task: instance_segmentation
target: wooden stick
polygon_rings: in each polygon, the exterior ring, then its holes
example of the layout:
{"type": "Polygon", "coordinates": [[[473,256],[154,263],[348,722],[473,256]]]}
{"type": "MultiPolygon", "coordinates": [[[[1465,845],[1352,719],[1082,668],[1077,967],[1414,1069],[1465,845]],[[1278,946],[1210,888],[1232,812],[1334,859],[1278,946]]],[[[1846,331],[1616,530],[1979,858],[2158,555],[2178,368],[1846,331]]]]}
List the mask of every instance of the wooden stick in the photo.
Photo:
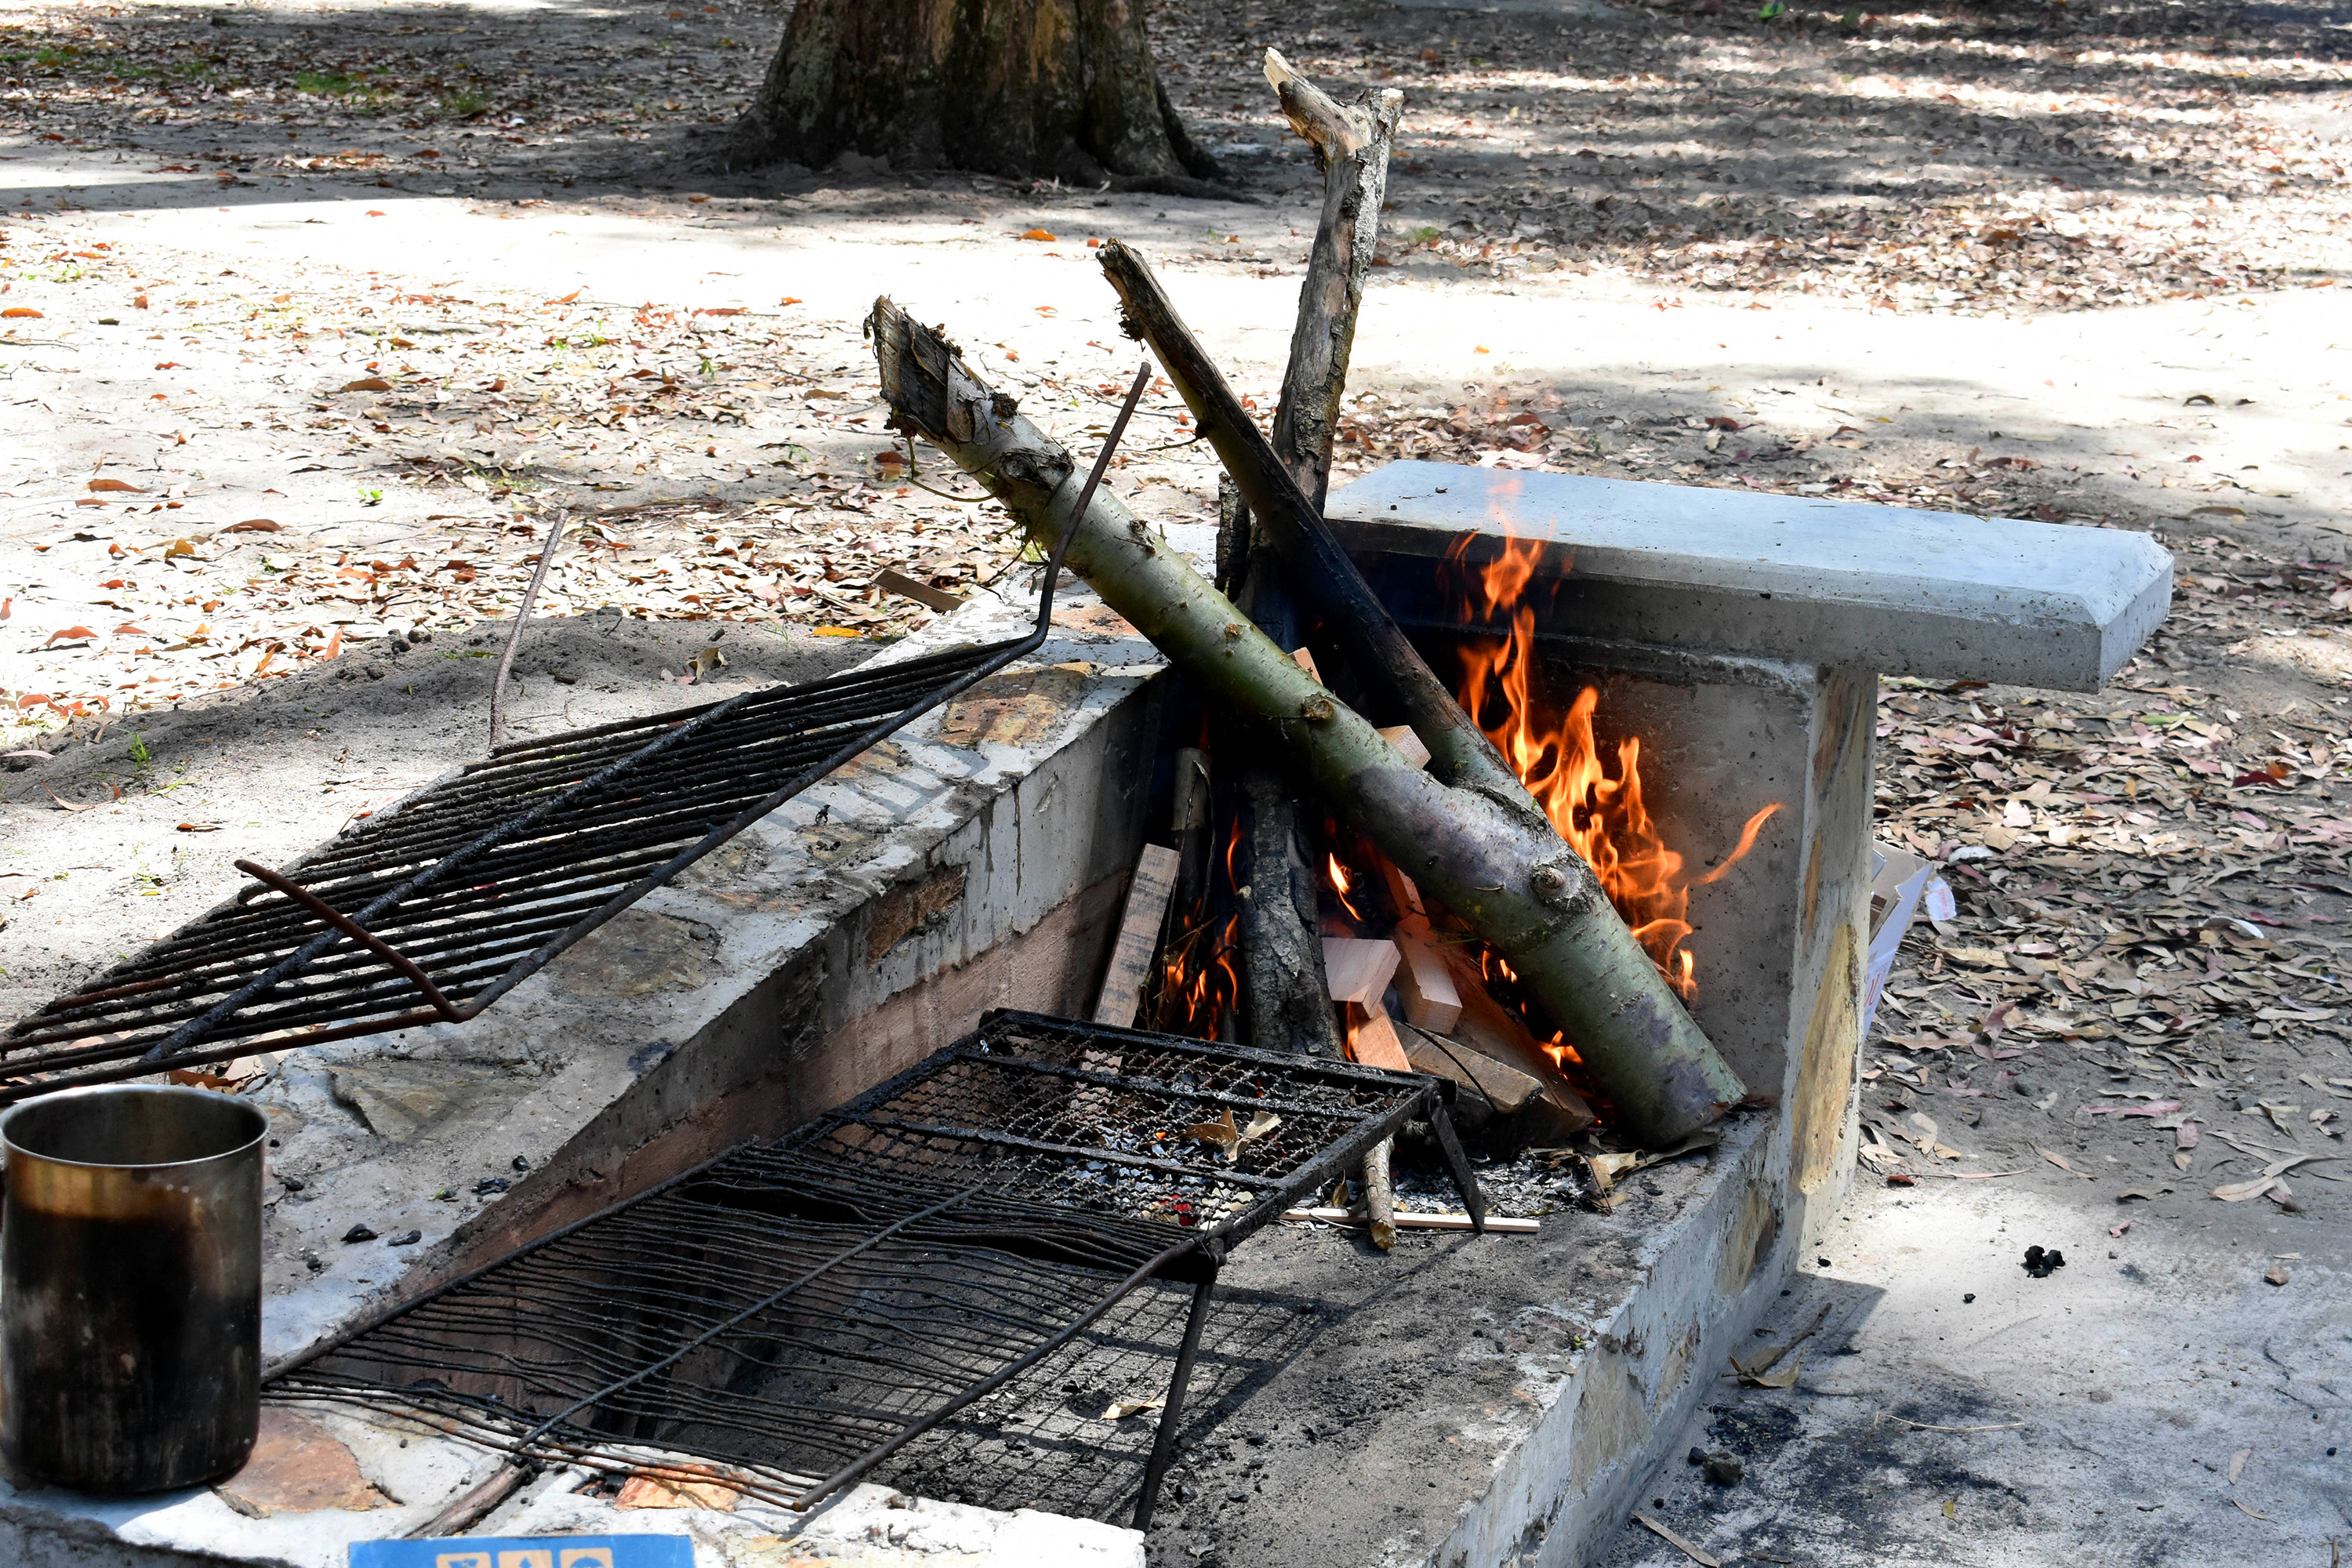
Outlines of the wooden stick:
{"type": "Polygon", "coordinates": [[[494,750],[505,740],[505,688],[519,650],[520,643],[536,595],[547,574],[563,529],[564,514],[558,510],[551,518],[549,532],[532,575],[521,599],[494,679],[489,723],[489,749],[494,750]]]}
{"type": "Polygon", "coordinates": [[[1631,1515],[1634,1521],[1678,1549],[1693,1563],[1703,1568],[1722,1568],[1721,1561],[1643,1512],[1637,1510],[1631,1515]]]}
{"type": "Polygon", "coordinates": [[[1266,49],[1264,69],[1295,130],[1313,146],[1327,180],[1323,213],[1310,250],[1272,437],[1273,448],[1310,501],[1319,509],[1323,501],[1363,290],[1374,258],[1391,144],[1401,120],[1404,94],[1394,89],[1381,89],[1364,107],[1344,108],[1293,69],[1277,51],[1266,49]]]}
{"type": "Polygon", "coordinates": [[[1382,1140],[1365,1154],[1362,1168],[1362,1182],[1370,1237],[1375,1247],[1383,1251],[1393,1250],[1397,1229],[1394,1195],[1391,1174],[1391,1140],[1382,1140]]]}
{"type": "MultiPolygon", "coordinates": [[[[1475,1227],[1467,1215],[1397,1211],[1391,1215],[1397,1230],[1419,1229],[1469,1232],[1475,1227]]],[[[1359,1225],[1369,1223],[1364,1210],[1334,1206],[1317,1206],[1286,1210],[1280,1217],[1286,1221],[1359,1225]]],[[[1485,1221],[1487,1233],[1531,1235],[1539,1233],[1540,1222],[1534,1218],[1496,1216],[1490,1214],[1485,1221]]]]}
{"type": "MultiPolygon", "coordinates": [[[[1265,71],[1291,117],[1316,147],[1328,176],[1326,200],[1301,295],[1275,426],[1299,482],[1322,494],[1370,248],[1360,243],[1360,230],[1376,238],[1380,197],[1402,94],[1391,89],[1381,93],[1385,131],[1368,114],[1341,109],[1268,50],[1265,71]]],[[[1238,757],[1235,776],[1250,825],[1249,899],[1238,937],[1249,1042],[1261,1047],[1337,1057],[1340,1042],[1328,1005],[1322,954],[1318,940],[1317,881],[1303,855],[1297,809],[1288,783],[1268,756],[1238,757]]],[[[1238,585],[1237,599],[1256,626],[1286,647],[1297,648],[1297,616],[1287,574],[1255,536],[1247,509],[1220,491],[1220,578],[1238,585]]],[[[1304,667],[1319,679],[1310,654],[1304,667]]]]}
{"type": "Polygon", "coordinates": [[[1110,492],[1098,490],[1078,516],[1075,460],[1019,412],[1015,401],[982,383],[944,339],[883,299],[868,321],[893,425],[923,435],[989,489],[1035,540],[1056,541],[1068,530],[1067,563],[1198,687],[1205,702],[1288,758],[1302,782],[1507,961],[1553,1022],[1567,1030],[1634,1139],[1664,1146],[1712,1121],[1745,1095],[1745,1087],[1689,1020],[1580,860],[1529,802],[1524,813],[1485,789],[1450,788],[1427,771],[1412,767],[1371,725],[1316,682],[1110,492]]]}
{"type": "Polygon", "coordinates": [[[1133,1026],[1175,883],[1180,858],[1174,850],[1157,845],[1144,846],[1133,875],[1109,964],[1092,1018],[1095,1024],[1124,1028],[1133,1026]]]}

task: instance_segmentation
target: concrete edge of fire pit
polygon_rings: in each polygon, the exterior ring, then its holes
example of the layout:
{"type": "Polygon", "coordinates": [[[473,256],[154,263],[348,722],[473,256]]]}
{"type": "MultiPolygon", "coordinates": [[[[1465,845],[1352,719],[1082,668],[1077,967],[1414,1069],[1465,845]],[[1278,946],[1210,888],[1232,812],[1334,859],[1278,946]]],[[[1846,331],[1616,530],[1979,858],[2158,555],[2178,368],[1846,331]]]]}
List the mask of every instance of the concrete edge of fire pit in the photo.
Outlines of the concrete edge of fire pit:
{"type": "MultiPolygon", "coordinates": [[[[1950,513],[1808,496],[1404,461],[1390,464],[1333,493],[1328,515],[1353,554],[1423,561],[1450,554],[1475,530],[1470,564],[1491,559],[1506,535],[1542,546],[1537,574],[1552,584],[1538,610],[1539,628],[1612,640],[1696,647],[1928,678],[1967,679],[2070,690],[2096,690],[2146,639],[2169,609],[2173,557],[2148,536],[2128,531],[1950,513]]],[[[1373,569],[1373,582],[1403,619],[1459,618],[1458,586],[1373,569]]]]}

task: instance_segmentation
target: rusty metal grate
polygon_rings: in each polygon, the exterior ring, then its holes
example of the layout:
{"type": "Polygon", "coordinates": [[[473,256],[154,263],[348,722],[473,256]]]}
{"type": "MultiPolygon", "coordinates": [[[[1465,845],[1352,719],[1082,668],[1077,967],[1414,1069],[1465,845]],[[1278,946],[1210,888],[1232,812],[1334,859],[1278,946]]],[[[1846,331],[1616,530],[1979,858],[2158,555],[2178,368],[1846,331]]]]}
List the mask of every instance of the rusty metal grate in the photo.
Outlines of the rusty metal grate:
{"type": "MultiPolygon", "coordinates": [[[[761,817],[907,723],[1044,645],[1067,533],[1046,561],[1034,627],[1024,637],[856,670],[818,682],[772,688],[686,711],[506,745],[454,777],[357,825],[284,872],[238,860],[257,885],[12,1027],[0,1045],[0,1102],[247,1054],[473,1017],[572,945],[761,817]]],[[[1070,515],[1082,517],[1146,381],[1140,372],[1070,515]]]]}
{"type": "MultiPolygon", "coordinates": [[[[1008,1011],[992,1014],[976,1034],[803,1131],[803,1147],[842,1166],[891,1179],[961,1180],[938,1172],[982,1172],[993,1190],[1109,1218],[1174,1223],[1229,1247],[1276,1216],[1295,1196],[1328,1186],[1417,1110],[1426,1080],[1349,1064],[1008,1011]],[[1223,1133],[1236,1135],[1228,1159],[1223,1133]]],[[[1475,1212],[1477,1202],[1465,1165],[1458,1175],[1475,1212]]]]}
{"type": "Polygon", "coordinates": [[[811,1506],[1071,1342],[1129,1293],[1153,1279],[1192,1283],[1195,1294],[1135,1515],[1144,1527],[1166,1467],[1215,1275],[1231,1247],[1417,1117],[1435,1127],[1474,1217],[1484,1211],[1445,1116],[1443,1085],[1426,1078],[1005,1012],[989,1016],[975,1035],[780,1142],[746,1146],[403,1305],[275,1372],[266,1393],[274,1402],[340,1404],[413,1418],[536,1464],[708,1480],[714,1466],[740,1490],[798,1508],[811,1506]],[[1213,1128],[1233,1110],[1237,1122],[1281,1121],[1227,1158],[1213,1128]]]}

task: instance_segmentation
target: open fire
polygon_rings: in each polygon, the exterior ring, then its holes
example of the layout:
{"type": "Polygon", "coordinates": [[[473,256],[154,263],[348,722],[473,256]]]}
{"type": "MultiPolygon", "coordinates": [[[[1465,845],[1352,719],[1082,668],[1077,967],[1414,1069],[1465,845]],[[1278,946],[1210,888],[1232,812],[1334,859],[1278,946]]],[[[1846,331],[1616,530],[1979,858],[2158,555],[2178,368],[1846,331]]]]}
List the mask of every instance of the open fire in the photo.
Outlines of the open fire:
{"type": "MultiPolygon", "coordinates": [[[[1449,557],[1459,579],[1458,624],[1471,634],[1454,650],[1454,695],[1528,787],[1564,838],[1592,867],[1613,903],[1664,977],[1688,1002],[1700,981],[1689,913],[1691,889],[1717,881],[1752,850],[1779,805],[1767,805],[1747,819],[1728,854],[1708,869],[1670,847],[1645,798],[1640,737],[1601,742],[1599,689],[1587,685],[1562,710],[1540,684],[1536,639],[1539,542],[1506,534],[1500,552],[1481,566],[1466,562],[1467,536],[1449,557]]],[[[1155,1026],[1212,1038],[1234,1038],[1243,1001],[1238,961],[1241,833],[1236,821],[1215,856],[1216,871],[1195,908],[1175,910],[1151,1019],[1155,1026]]],[[[1401,921],[1427,931],[1408,882],[1364,838],[1319,821],[1315,849],[1326,933],[1389,937],[1401,921]]],[[[1438,940],[1460,986],[1492,999],[1489,1024],[1501,1024],[1571,1074],[1577,1058],[1573,1045],[1525,1005],[1517,976],[1501,954],[1459,932],[1438,940]]],[[[1350,1010],[1349,1037],[1361,1023],[1350,1010]]]]}
{"type": "Polygon", "coordinates": [[[1643,799],[1640,738],[1628,736],[1617,742],[1613,774],[1594,732],[1599,690],[1585,686],[1558,720],[1544,715],[1533,694],[1536,612],[1527,595],[1542,551],[1535,541],[1506,535],[1502,550],[1485,567],[1470,571],[1462,558],[1472,538],[1465,535],[1452,555],[1465,584],[1464,625],[1509,624],[1509,635],[1498,640],[1467,640],[1460,651],[1462,672],[1454,696],[1501,752],[1569,844],[1593,868],[1610,899],[1666,979],[1686,1001],[1696,994],[1696,979],[1688,912],[1690,887],[1716,882],[1751,850],[1778,804],[1767,805],[1747,819],[1733,851],[1711,869],[1692,877],[1681,854],[1667,846],[1643,799]]]}

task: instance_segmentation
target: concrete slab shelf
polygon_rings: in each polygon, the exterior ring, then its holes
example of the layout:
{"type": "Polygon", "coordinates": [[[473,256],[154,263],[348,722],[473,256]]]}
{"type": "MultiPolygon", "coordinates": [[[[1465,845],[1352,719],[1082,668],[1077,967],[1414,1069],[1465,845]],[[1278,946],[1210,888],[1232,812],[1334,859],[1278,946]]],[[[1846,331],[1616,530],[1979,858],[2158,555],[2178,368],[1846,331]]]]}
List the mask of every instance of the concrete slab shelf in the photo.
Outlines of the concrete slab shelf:
{"type": "Polygon", "coordinates": [[[2173,558],[2149,537],[2129,531],[1931,511],[1813,497],[1405,461],[1391,464],[1335,492],[1327,510],[1359,559],[1380,561],[1375,584],[1405,619],[1454,618],[1459,600],[1418,564],[1461,550],[1465,565],[1482,566],[1514,539],[1538,545],[1549,592],[1538,601],[1539,630],[1937,679],[1967,679],[2070,690],[2095,690],[2119,668],[2168,611],[2173,558]]]}

